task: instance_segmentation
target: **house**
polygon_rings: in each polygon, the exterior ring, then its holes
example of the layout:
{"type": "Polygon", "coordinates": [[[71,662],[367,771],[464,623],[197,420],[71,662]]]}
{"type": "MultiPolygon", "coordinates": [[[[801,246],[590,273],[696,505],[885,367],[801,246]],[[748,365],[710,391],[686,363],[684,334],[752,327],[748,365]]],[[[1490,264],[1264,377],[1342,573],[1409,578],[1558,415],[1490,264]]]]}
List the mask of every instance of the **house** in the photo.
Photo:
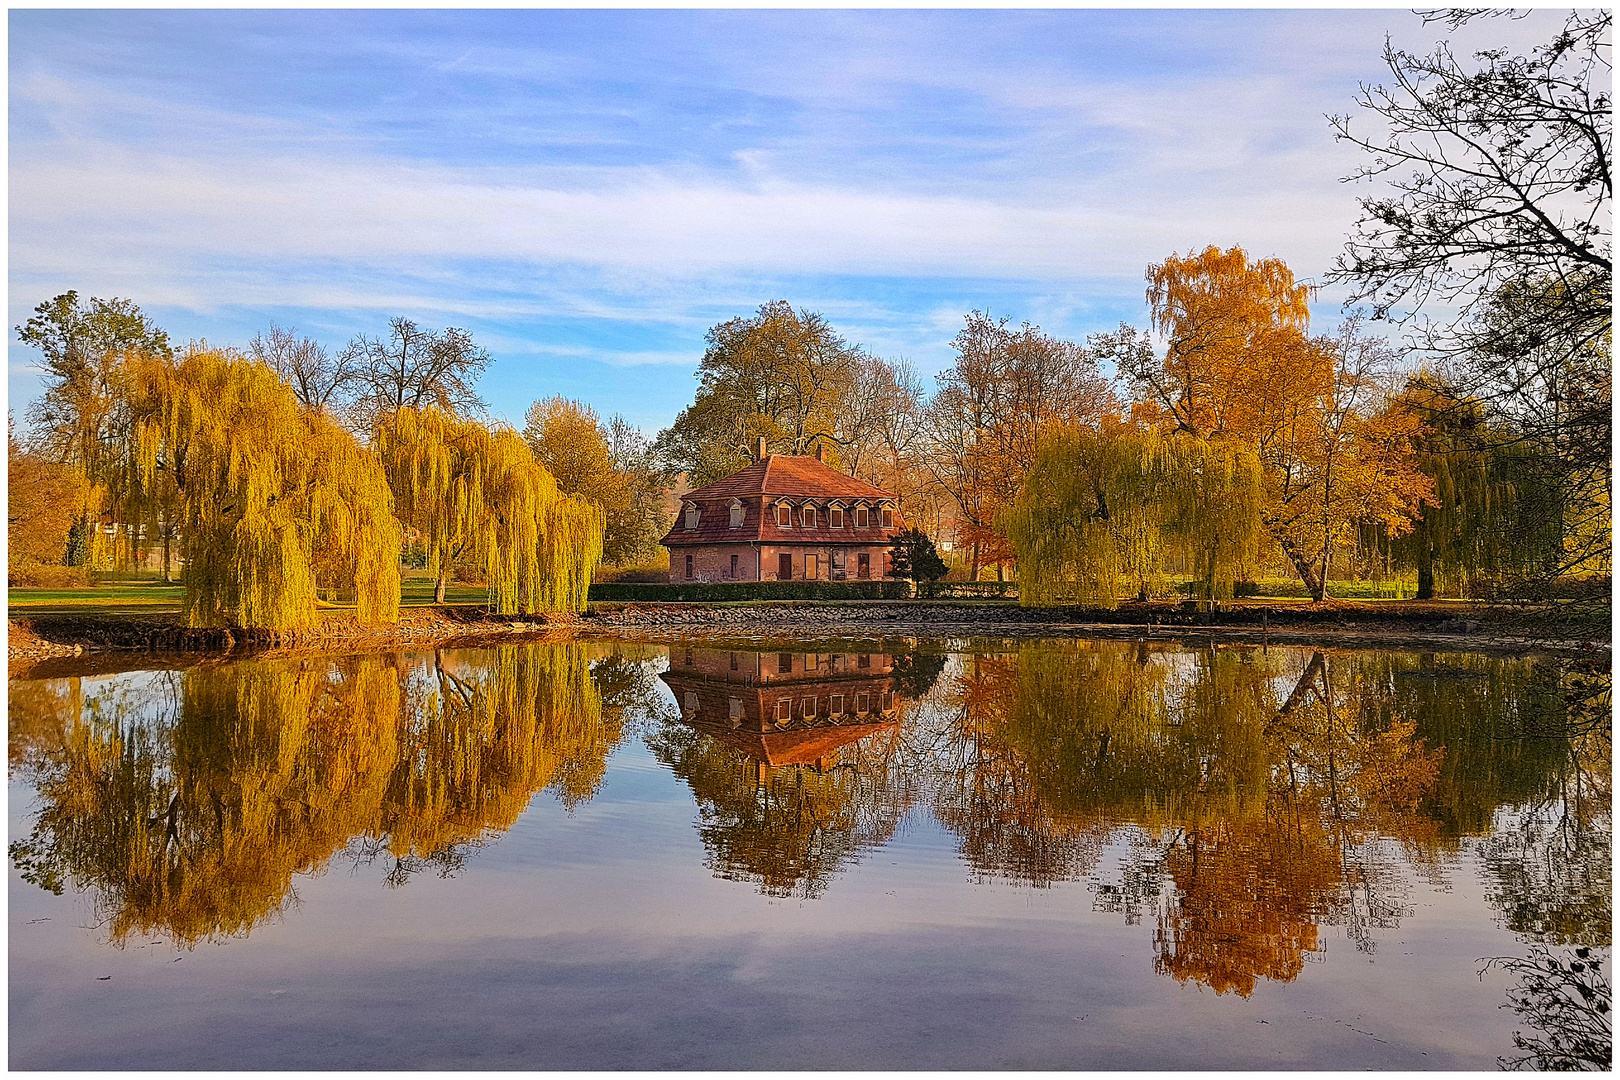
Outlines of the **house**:
{"type": "Polygon", "coordinates": [[[661,542],[670,551],[670,580],[675,583],[780,580],[862,580],[888,578],[888,554],[893,538],[902,528],[896,495],[841,473],[824,462],[819,446],[816,457],[766,454],[762,439],[757,458],[749,467],[685,495],[676,522],[661,542]]]}

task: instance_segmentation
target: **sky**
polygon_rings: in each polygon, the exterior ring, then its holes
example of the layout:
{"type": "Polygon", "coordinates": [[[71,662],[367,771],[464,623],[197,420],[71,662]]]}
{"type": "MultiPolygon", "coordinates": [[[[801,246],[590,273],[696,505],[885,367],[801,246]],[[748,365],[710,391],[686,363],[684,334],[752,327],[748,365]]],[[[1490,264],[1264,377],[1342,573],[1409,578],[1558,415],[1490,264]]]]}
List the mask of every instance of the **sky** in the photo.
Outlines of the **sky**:
{"type": "MultiPolygon", "coordinates": [[[[1427,51],[1446,34],[1406,10],[664,11],[388,11],[14,10],[9,13],[9,405],[20,416],[41,391],[34,353],[15,334],[37,303],[65,291],[133,299],[177,340],[239,346],[275,321],[336,348],[401,314],[426,327],[463,326],[497,359],[479,385],[494,417],[520,425],[529,402],[561,393],[655,434],[691,401],[707,328],[778,298],[824,314],[845,338],[932,375],[951,364],[950,342],[968,310],[983,309],[1073,340],[1146,318],[1144,268],[1214,243],[1283,258],[1299,278],[1321,283],[1373,184],[1342,184],[1362,153],[1333,139],[1325,115],[1354,112],[1357,86],[1388,77],[1380,56],[1387,33],[1398,47],[1427,51]]],[[[1561,20],[1554,11],[1468,26],[1451,44],[1459,54],[1498,43],[1527,49],[1561,20]]],[[[1329,286],[1317,296],[1315,326],[1336,323],[1344,294],[1329,286]]]]}

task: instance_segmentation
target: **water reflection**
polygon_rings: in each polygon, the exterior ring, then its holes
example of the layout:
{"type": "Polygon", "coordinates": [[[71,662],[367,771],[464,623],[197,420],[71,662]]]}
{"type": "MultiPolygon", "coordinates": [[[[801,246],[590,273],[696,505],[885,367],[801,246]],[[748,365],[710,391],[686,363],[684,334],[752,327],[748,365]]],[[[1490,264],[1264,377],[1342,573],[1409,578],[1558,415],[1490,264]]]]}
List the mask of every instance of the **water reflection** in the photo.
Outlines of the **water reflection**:
{"type": "MultiPolygon", "coordinates": [[[[700,811],[699,829],[711,868],[719,877],[753,882],[767,895],[815,897],[825,890],[839,869],[864,849],[887,840],[912,802],[906,778],[885,767],[900,732],[904,702],[896,687],[896,657],[882,651],[768,652],[695,647],[672,650],[669,670],[663,676],[680,709],[678,722],[666,723],[648,742],[659,759],[690,785],[700,811]]],[[[916,663],[902,660],[900,670],[916,684],[916,663]]]]}
{"type": "Polygon", "coordinates": [[[605,716],[581,645],[455,653],[236,662],[85,685],[78,679],[12,684],[11,761],[32,776],[42,806],[30,835],[10,848],[26,879],[57,892],[68,882],[91,890],[110,940],[162,932],[181,944],[246,933],[296,900],[294,876],[320,871],[339,850],[360,861],[387,860],[387,882],[397,885],[423,869],[453,873],[473,847],[511,825],[537,791],[550,788],[568,806],[590,797],[601,780],[606,756],[622,737],[618,724],[605,716]]]}
{"type": "Polygon", "coordinates": [[[971,879],[1045,889],[1084,881],[1098,910],[1151,930],[1157,972],[1222,993],[1251,994],[1261,980],[1290,981],[1325,950],[1330,926],[1367,954],[1412,914],[1417,884],[1443,884],[1475,855],[1501,924],[1527,941],[1584,947],[1610,944],[1610,743],[1606,667],[1466,655],[1181,646],[1170,642],[1037,641],[980,647],[878,642],[702,647],[664,649],[620,646],[591,662],[583,645],[549,644],[465,652],[227,663],[93,681],[47,680],[11,684],[11,763],[36,785],[41,807],[32,834],[11,846],[14,863],[38,886],[90,888],[113,941],[159,930],[184,943],[245,932],[293,902],[296,875],[321,871],[333,857],[382,861],[394,885],[425,869],[453,873],[482,841],[508,828],[543,789],[571,808],[601,790],[609,753],[633,730],[691,792],[707,867],[770,896],[821,897],[865,850],[890,842],[905,819],[930,822],[952,835],[971,879]]]}

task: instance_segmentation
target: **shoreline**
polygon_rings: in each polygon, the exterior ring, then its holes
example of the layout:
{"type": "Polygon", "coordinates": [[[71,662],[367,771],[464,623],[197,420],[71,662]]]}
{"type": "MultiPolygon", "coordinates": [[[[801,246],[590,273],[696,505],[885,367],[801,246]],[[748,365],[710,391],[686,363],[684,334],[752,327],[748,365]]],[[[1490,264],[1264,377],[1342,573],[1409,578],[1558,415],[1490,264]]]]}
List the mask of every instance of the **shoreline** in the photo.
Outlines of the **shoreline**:
{"type": "Polygon", "coordinates": [[[1234,606],[1215,612],[1199,612],[1171,603],[1128,604],[1113,610],[1021,607],[980,601],[767,601],[736,604],[688,603],[596,603],[583,615],[499,616],[471,606],[409,609],[396,624],[365,626],[338,615],[305,630],[276,632],[185,628],[170,615],[13,615],[8,630],[8,677],[24,678],[42,661],[75,657],[132,659],[137,655],[220,659],[339,651],[489,645],[535,640],[575,639],[659,642],[720,638],[759,642],[822,638],[1082,638],[1183,641],[1254,645],[1321,645],[1333,648],[1411,648],[1450,651],[1577,654],[1608,653],[1611,647],[1607,630],[1561,626],[1506,609],[1423,607],[1341,602],[1326,606],[1234,606]]]}

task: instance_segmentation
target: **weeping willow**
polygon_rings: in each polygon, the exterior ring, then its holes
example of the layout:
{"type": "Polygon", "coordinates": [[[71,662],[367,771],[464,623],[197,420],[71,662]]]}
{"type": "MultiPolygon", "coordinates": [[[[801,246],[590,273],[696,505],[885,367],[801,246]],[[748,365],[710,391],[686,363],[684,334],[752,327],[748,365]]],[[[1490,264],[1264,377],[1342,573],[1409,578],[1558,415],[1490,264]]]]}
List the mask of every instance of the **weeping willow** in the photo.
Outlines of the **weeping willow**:
{"type": "Polygon", "coordinates": [[[184,615],[189,626],[230,626],[290,629],[316,624],[317,584],[353,586],[361,622],[390,622],[398,619],[400,532],[383,472],[373,456],[328,418],[302,409],[292,391],[266,366],[214,352],[196,352],[177,362],[143,357],[130,368],[128,435],[108,486],[119,497],[118,516],[157,529],[161,515],[175,514],[186,554],[184,615]]]}
{"type": "Polygon", "coordinates": [[[584,610],[590,579],[602,556],[605,516],[595,505],[561,494],[554,480],[518,433],[457,418],[436,409],[401,409],[377,430],[376,445],[403,522],[423,533],[431,572],[437,576],[440,603],[454,562],[469,559],[486,571],[491,608],[502,614],[584,610]]]}
{"type": "Polygon", "coordinates": [[[604,720],[583,645],[514,647],[411,665],[389,656],[253,661],[170,673],[129,686],[107,680],[86,690],[77,679],[28,684],[13,703],[12,723],[42,806],[30,835],[12,845],[11,855],[26,879],[58,892],[69,883],[89,890],[112,942],[161,932],[180,944],[247,934],[286,910],[298,875],[320,873],[340,851],[362,863],[388,858],[386,883],[398,885],[426,866],[451,871],[492,832],[510,827],[538,790],[550,788],[570,808],[593,796],[623,729],[604,720]]]}
{"type": "Polygon", "coordinates": [[[1267,534],[1261,516],[1263,491],[1260,463],[1253,453],[1228,444],[1127,429],[1100,430],[1070,426],[1045,437],[1019,496],[1002,519],[1019,561],[1021,604],[1029,606],[1070,603],[1113,609],[1123,591],[1145,597],[1163,591],[1165,557],[1179,553],[1192,561],[1204,597],[1229,600],[1235,579],[1256,558],[1267,534]]]}
{"type": "Polygon", "coordinates": [[[1418,599],[1428,599],[1438,592],[1481,596],[1503,581],[1535,576],[1557,567],[1563,554],[1561,529],[1564,510],[1558,485],[1548,482],[1549,453],[1537,444],[1490,428],[1478,402],[1463,401],[1417,386],[1406,393],[1404,404],[1424,418],[1425,430],[1417,445],[1420,469],[1434,481],[1434,496],[1424,499],[1412,531],[1388,541],[1391,558],[1400,566],[1418,574],[1418,599]]]}

